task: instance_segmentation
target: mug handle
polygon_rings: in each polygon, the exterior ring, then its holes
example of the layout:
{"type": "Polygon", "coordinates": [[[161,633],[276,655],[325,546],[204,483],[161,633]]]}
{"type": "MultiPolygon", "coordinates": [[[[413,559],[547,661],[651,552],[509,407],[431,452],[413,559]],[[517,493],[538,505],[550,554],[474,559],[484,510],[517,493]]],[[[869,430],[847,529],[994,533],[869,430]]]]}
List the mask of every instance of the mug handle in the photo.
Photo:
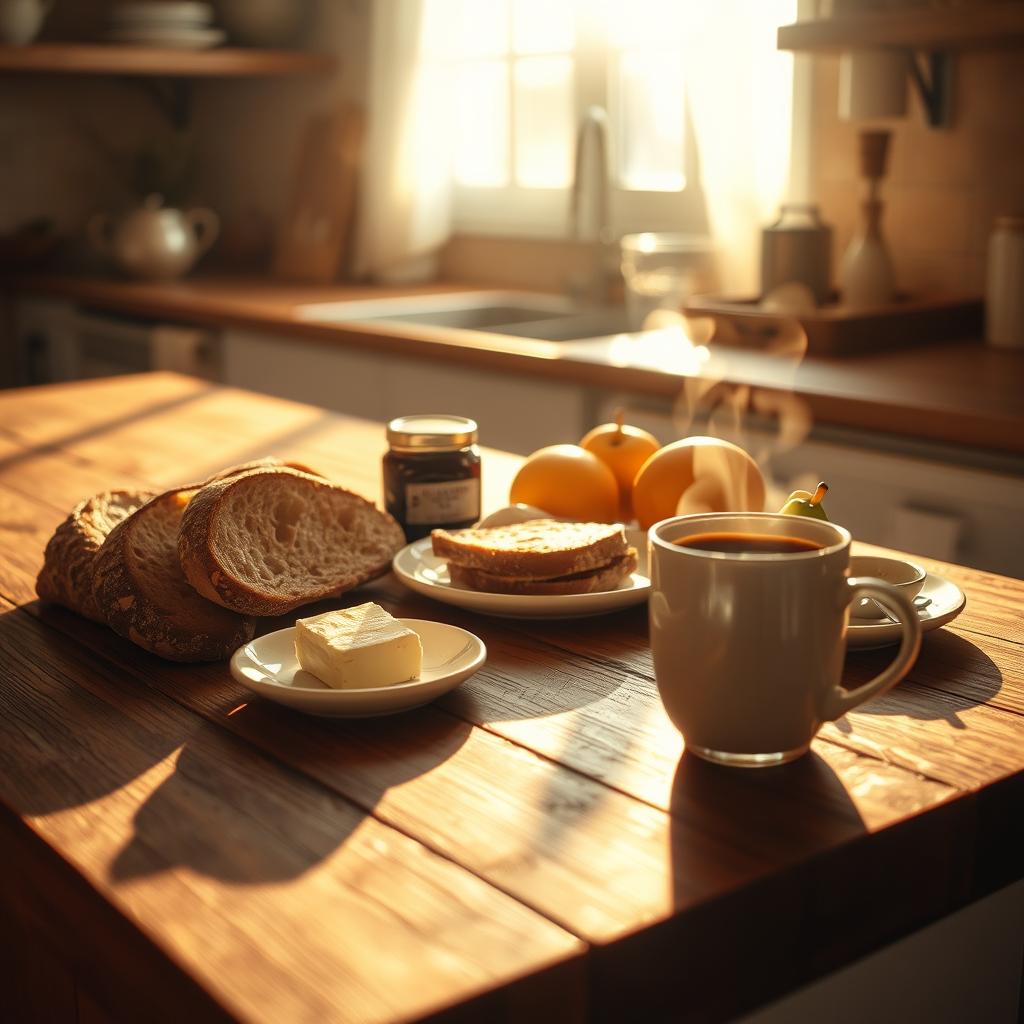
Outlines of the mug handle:
{"type": "Polygon", "coordinates": [[[884,692],[901,680],[907,673],[918,655],[921,643],[921,627],[917,612],[911,599],[890,584],[876,578],[846,578],[846,605],[862,598],[872,598],[897,618],[902,631],[901,645],[893,662],[875,678],[851,691],[847,691],[837,685],[826,695],[822,717],[827,721],[836,720],[866,701],[884,692]]]}
{"type": "Polygon", "coordinates": [[[184,217],[192,230],[197,242],[197,251],[200,255],[206,252],[213,244],[219,235],[220,221],[216,214],[211,210],[204,208],[197,208],[187,212],[184,217]]]}

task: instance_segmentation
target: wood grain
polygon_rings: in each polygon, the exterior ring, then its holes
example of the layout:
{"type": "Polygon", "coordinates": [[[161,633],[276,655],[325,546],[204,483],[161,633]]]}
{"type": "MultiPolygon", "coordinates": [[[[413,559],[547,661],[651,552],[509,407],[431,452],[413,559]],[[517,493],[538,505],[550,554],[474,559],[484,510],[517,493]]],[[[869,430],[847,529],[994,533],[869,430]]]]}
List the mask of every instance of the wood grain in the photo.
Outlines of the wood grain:
{"type": "Polygon", "coordinates": [[[266,50],[242,48],[215,48],[195,51],[147,46],[54,42],[24,46],[0,45],[0,72],[205,77],[257,77],[291,75],[324,74],[334,69],[335,61],[329,55],[290,50],[266,50]]]}
{"type": "MultiPolygon", "coordinates": [[[[582,950],[578,941],[442,857],[374,820],[332,793],[287,770],[146,688],[118,677],[100,658],[15,610],[0,617],[0,651],[7,667],[1,697],[0,796],[47,844],[73,854],[73,867],[117,908],[172,947],[179,964],[234,1015],[255,1019],[334,1018],[343,1012],[356,1019],[384,1020],[433,1012],[454,997],[465,999],[504,981],[575,958],[582,950]],[[431,934],[429,950],[419,939],[431,934]]],[[[93,949],[97,970],[110,975],[112,964],[102,964],[103,950],[93,949]]],[[[88,919],[71,929],[88,934],[88,919]]]]}
{"type": "MultiPolygon", "coordinates": [[[[1024,797],[1024,650],[1016,617],[1024,584],[950,566],[941,569],[968,592],[968,614],[929,637],[911,677],[888,695],[822,730],[810,756],[776,772],[728,772],[687,757],[657,698],[642,609],[593,620],[514,623],[441,607],[385,578],[351,599],[375,599],[396,613],[464,624],[488,643],[489,664],[459,690],[427,709],[380,721],[316,721],[255,699],[219,665],[173,666],[145,654],[101,627],[34,601],[32,587],[48,534],[82,493],[122,483],[162,486],[204,476],[227,463],[273,452],[306,461],[371,497],[378,497],[381,426],[166,375],[0,394],[0,594],[21,607],[0,607],[0,830],[25,872],[26,886],[0,895],[16,912],[16,928],[40,939],[60,970],[101,980],[77,1002],[113,1016],[138,1017],[146,991],[168,991],[167,1017],[394,1019],[443,1014],[453,1020],[622,1018],[722,1019],[758,1005],[1019,877],[1024,850],[1019,817],[1007,812],[1024,797]],[[114,984],[116,962],[133,963],[133,985],[114,984]],[[78,932],[103,936],[82,950],[78,932]]],[[[519,460],[490,451],[485,457],[485,503],[501,504],[519,460]]],[[[891,656],[887,651],[851,654],[846,681],[867,679],[891,656]]]]}

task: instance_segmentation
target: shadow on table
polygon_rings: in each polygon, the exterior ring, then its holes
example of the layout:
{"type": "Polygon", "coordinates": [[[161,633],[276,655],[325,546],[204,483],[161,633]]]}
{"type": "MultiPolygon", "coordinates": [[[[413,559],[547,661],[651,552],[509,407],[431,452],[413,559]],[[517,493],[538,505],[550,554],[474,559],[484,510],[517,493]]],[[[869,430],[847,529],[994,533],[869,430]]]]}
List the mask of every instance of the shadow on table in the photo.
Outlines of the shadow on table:
{"type": "MultiPolygon", "coordinates": [[[[953,728],[964,729],[957,712],[975,705],[986,703],[1002,690],[1003,678],[1000,669],[978,645],[958,634],[941,629],[924,637],[919,657],[905,680],[881,697],[868,702],[857,709],[857,713],[904,716],[922,720],[947,720],[953,728]],[[921,699],[922,688],[946,694],[948,698],[921,699]]],[[[880,673],[893,659],[896,647],[874,650],[848,652],[843,675],[843,686],[853,689],[880,673]]],[[[850,724],[841,718],[835,725],[843,732],[850,732],[850,724]]]]}
{"type": "Polygon", "coordinates": [[[672,833],[670,842],[672,901],[677,913],[631,943],[620,943],[620,956],[597,979],[599,1005],[644,1007],[643,1019],[674,1020],[684,1006],[689,1020],[726,1020],[800,983],[816,967],[817,947],[841,934],[845,924],[836,905],[849,898],[838,870],[830,869],[830,850],[849,863],[860,857],[858,839],[868,832],[840,777],[813,751],[788,765],[759,769],[729,768],[711,764],[685,752],[678,763],[671,792],[672,833]]]}
{"type": "Polygon", "coordinates": [[[330,855],[363,822],[387,790],[431,771],[460,748],[472,726],[428,708],[380,719],[346,720],[312,718],[251,696],[231,676],[225,663],[176,665],[147,654],[103,627],[58,607],[35,604],[0,615],[0,797],[15,813],[32,818],[80,807],[76,829],[105,828],[125,839],[109,867],[111,878],[121,880],[159,873],[177,865],[237,883],[258,883],[295,877],[330,855]]]}
{"type": "Polygon", "coordinates": [[[179,753],[174,770],[149,796],[134,816],[132,837],[111,866],[112,877],[121,881],[180,865],[205,875],[240,884],[256,884],[295,878],[330,856],[368,817],[386,791],[432,771],[461,747],[471,727],[426,708],[384,718],[351,720],[313,718],[260,699],[229,701],[216,722],[206,722],[179,753]]]}
{"type": "MultiPolygon", "coordinates": [[[[867,828],[839,775],[813,750],[791,763],[768,768],[744,769],[715,765],[685,751],[674,775],[671,799],[671,812],[688,824],[726,841],[731,848],[748,853],[766,867],[781,865],[797,857],[804,857],[865,832],[867,828]]],[[[685,872],[686,850],[672,851],[677,884],[683,884],[679,871],[685,872]]]]}
{"type": "Polygon", "coordinates": [[[185,713],[163,713],[152,705],[152,692],[119,674],[109,662],[91,650],[89,641],[118,639],[108,630],[59,607],[35,603],[0,615],[0,660],[3,666],[3,682],[0,686],[0,794],[14,812],[27,816],[42,816],[101,800],[129,785],[186,742],[199,723],[185,713]]]}

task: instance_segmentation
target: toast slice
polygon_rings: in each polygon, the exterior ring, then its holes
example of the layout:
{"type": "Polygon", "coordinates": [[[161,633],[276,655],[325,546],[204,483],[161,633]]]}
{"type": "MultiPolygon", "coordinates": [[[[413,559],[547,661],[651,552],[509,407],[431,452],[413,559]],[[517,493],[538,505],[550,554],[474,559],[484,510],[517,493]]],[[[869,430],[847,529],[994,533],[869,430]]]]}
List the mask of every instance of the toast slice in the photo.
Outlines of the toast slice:
{"type": "Polygon", "coordinates": [[[46,546],[43,566],[36,580],[36,592],[40,598],[62,605],[96,622],[104,622],[105,618],[93,597],[92,586],[95,557],[101,546],[113,529],[154,496],[152,492],[140,490],[116,490],[103,492],[81,501],[58,527],[46,546]]]}
{"type": "Polygon", "coordinates": [[[552,579],[599,569],[626,555],[628,546],[624,529],[620,524],[565,522],[549,519],[540,519],[505,526],[451,531],[437,529],[432,532],[433,553],[452,564],[498,576],[532,580],[552,579]]]}
{"type": "Polygon", "coordinates": [[[243,614],[265,616],[283,614],[309,602],[340,595],[387,572],[393,556],[405,543],[403,531],[395,520],[358,495],[311,474],[287,468],[252,471],[231,479],[210,483],[195,494],[183,515],[178,542],[179,561],[190,584],[205,598],[243,614]]]}
{"type": "Polygon", "coordinates": [[[626,554],[616,557],[609,563],[597,569],[546,579],[531,579],[494,574],[483,570],[469,568],[449,562],[449,577],[455,585],[473,590],[516,595],[540,595],[557,596],[583,594],[614,589],[638,567],[636,549],[629,548],[626,554]]]}
{"type": "Polygon", "coordinates": [[[154,654],[173,661],[192,662],[222,660],[254,635],[254,622],[205,599],[188,584],[177,557],[177,539],[182,516],[194,490],[171,490],[154,498],[114,528],[104,542],[95,559],[92,594],[108,625],[121,635],[154,654]]]}

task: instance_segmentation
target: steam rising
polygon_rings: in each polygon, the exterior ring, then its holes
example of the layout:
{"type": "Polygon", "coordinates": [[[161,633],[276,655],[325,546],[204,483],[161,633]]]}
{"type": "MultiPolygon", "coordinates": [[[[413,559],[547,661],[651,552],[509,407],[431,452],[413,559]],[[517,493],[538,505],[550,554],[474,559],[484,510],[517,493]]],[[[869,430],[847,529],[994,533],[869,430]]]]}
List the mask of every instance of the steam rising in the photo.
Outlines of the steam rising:
{"type": "MultiPolygon", "coordinates": [[[[773,494],[772,462],[798,445],[809,435],[813,421],[808,404],[791,390],[796,371],[807,351],[807,335],[796,319],[783,317],[763,321],[769,326],[753,339],[742,336],[734,324],[710,317],[686,317],[673,311],[659,310],[650,326],[683,352],[672,363],[684,362],[688,375],[673,408],[672,422],[679,436],[705,435],[732,442],[749,453],[757,463],[769,487],[768,508],[779,507],[781,490],[773,494]],[[771,359],[773,387],[734,382],[746,376],[755,377],[758,357],[771,359]]],[[[705,511],[714,508],[750,508],[746,480],[736,480],[733,463],[711,459],[705,454],[696,481],[680,501],[679,512],[705,511]]]]}

